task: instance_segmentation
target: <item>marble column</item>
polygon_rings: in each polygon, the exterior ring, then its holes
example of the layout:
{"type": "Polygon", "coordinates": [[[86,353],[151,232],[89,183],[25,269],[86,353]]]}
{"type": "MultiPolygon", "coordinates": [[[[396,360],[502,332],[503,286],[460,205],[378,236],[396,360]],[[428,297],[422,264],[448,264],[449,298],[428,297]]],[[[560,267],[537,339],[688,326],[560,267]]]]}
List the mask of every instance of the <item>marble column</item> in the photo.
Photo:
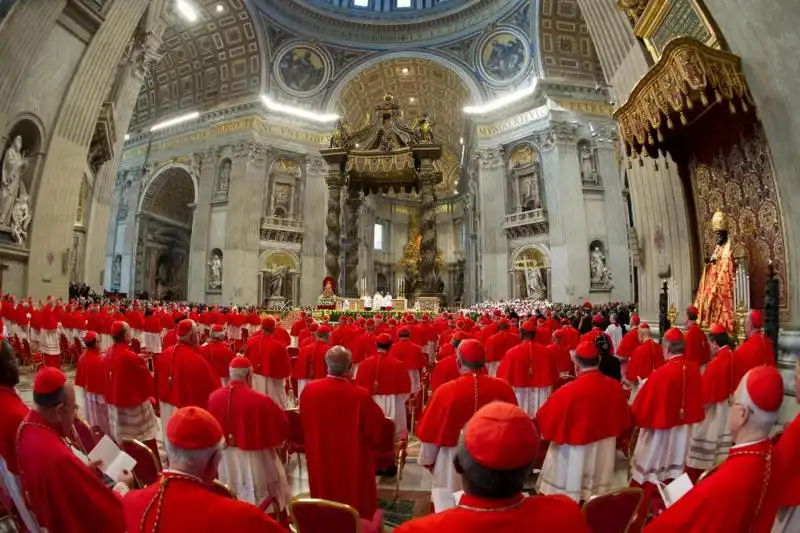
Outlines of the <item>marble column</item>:
{"type": "Polygon", "coordinates": [[[345,285],[340,292],[345,296],[352,298],[356,298],[360,295],[358,294],[359,240],[359,213],[362,203],[362,195],[361,191],[354,189],[348,189],[347,198],[345,203],[346,209],[346,229],[345,252],[345,285]]]}
{"type": "Polygon", "coordinates": [[[611,300],[627,302],[631,300],[632,293],[630,279],[630,265],[629,248],[627,240],[627,211],[622,192],[623,184],[615,149],[619,142],[617,125],[613,124],[607,124],[595,128],[593,134],[597,157],[597,168],[604,190],[604,204],[607,233],[607,247],[606,260],[614,285],[611,295],[611,300]]]}
{"type": "Polygon", "coordinates": [[[34,1],[18,1],[5,18],[0,29],[0,70],[3,74],[0,78],[0,135],[5,136],[12,125],[8,124],[9,114],[16,102],[16,97],[32,64],[39,55],[40,50],[45,46],[52,31],[67,2],[66,0],[36,0],[34,1]]]}
{"type": "Polygon", "coordinates": [[[149,0],[127,0],[111,3],[103,22],[92,38],[73,76],[69,87],[61,103],[58,116],[55,122],[40,179],[40,187],[34,202],[28,269],[28,293],[35,298],[42,298],[48,293],[64,298],[68,296],[69,271],[66,267],[72,240],[72,224],[77,207],[81,182],[86,166],[88,149],[94,132],[97,118],[118,69],[118,64],[148,4],[149,0]]]}
{"type": "Polygon", "coordinates": [[[340,270],[340,253],[341,223],[340,225],[342,192],[344,177],[338,163],[331,163],[326,177],[326,181],[328,188],[328,197],[326,221],[327,231],[326,240],[326,253],[325,262],[327,273],[330,276],[338,283],[340,270]]]}
{"type": "MultiPolygon", "coordinates": [[[[361,221],[361,233],[363,236],[363,246],[360,247],[359,256],[359,283],[361,279],[366,279],[366,294],[374,294],[375,290],[373,283],[375,276],[375,267],[374,262],[375,258],[374,241],[374,236],[376,219],[375,206],[375,199],[373,195],[365,197],[363,203],[361,221]]],[[[359,285],[359,296],[362,296],[362,287],[359,285]]],[[[388,231],[384,238],[388,238],[388,231]]]]}
{"type": "Polygon", "coordinates": [[[324,277],[325,269],[325,211],[322,206],[326,205],[327,188],[326,183],[327,166],[322,158],[316,156],[307,156],[305,160],[305,182],[304,186],[305,194],[301,199],[303,206],[304,233],[302,247],[302,276],[300,280],[300,293],[299,304],[306,306],[311,306],[316,304],[317,297],[322,293],[322,281],[324,277]]]}
{"type": "MultiPolygon", "coordinates": [[[[216,181],[216,176],[220,158],[220,150],[217,146],[192,154],[195,161],[193,167],[198,168],[198,200],[193,219],[190,247],[188,287],[188,300],[196,302],[205,302],[205,293],[207,286],[207,280],[209,256],[208,243],[211,215],[211,201],[216,181]]],[[[223,255],[223,267],[228,257],[223,255]]]]}
{"type": "Polygon", "coordinates": [[[542,149],[542,169],[544,177],[546,202],[549,220],[551,267],[552,276],[551,285],[551,300],[557,302],[573,303],[584,300],[589,297],[589,246],[577,143],[577,124],[553,122],[549,129],[539,135],[539,144],[542,149]]]}
{"type": "Polygon", "coordinates": [[[478,172],[478,201],[481,215],[478,227],[478,237],[480,248],[478,254],[481,290],[478,296],[478,300],[491,300],[508,299],[509,293],[507,272],[508,268],[508,244],[502,222],[505,214],[506,179],[503,148],[499,146],[478,152],[479,165],[478,172]]]}
{"type": "MultiPolygon", "coordinates": [[[[102,278],[103,260],[109,245],[107,229],[111,220],[114,200],[114,189],[119,165],[124,147],[124,137],[129,127],[136,101],[146,74],[150,67],[162,58],[158,51],[162,41],[154,32],[141,35],[137,35],[131,40],[120,64],[112,91],[114,102],[115,145],[113,157],[104,163],[95,178],[91,199],[88,231],[84,258],[84,281],[96,291],[100,290],[103,282],[102,278]]],[[[136,210],[144,169],[138,169],[128,192],[128,220],[132,220],[136,210]]],[[[132,275],[125,276],[125,272],[133,271],[133,264],[128,264],[123,258],[123,267],[122,287],[133,287],[125,280],[132,280],[132,275]]],[[[128,244],[125,250],[130,258],[128,263],[132,261],[134,234],[126,237],[128,244]]],[[[135,225],[131,222],[127,225],[131,232],[135,225]]],[[[106,277],[110,276],[110,271],[106,270],[106,277]]]]}
{"type": "Polygon", "coordinates": [[[226,222],[226,242],[223,254],[223,303],[240,305],[254,304],[258,296],[258,287],[260,227],[262,197],[252,192],[263,190],[261,186],[266,178],[266,163],[268,148],[261,143],[240,143],[232,147],[233,161],[228,196],[228,208],[226,222]]]}

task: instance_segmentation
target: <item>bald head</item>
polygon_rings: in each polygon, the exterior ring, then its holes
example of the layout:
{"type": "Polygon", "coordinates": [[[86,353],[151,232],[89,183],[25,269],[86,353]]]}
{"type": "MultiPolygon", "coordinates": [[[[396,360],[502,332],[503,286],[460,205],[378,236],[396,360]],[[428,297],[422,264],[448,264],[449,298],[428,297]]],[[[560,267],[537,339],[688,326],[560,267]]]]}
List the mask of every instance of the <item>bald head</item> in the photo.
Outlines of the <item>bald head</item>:
{"type": "Polygon", "coordinates": [[[349,350],[342,346],[336,345],[328,350],[325,355],[325,359],[329,374],[336,376],[344,376],[349,372],[352,360],[352,356],[349,350]]]}

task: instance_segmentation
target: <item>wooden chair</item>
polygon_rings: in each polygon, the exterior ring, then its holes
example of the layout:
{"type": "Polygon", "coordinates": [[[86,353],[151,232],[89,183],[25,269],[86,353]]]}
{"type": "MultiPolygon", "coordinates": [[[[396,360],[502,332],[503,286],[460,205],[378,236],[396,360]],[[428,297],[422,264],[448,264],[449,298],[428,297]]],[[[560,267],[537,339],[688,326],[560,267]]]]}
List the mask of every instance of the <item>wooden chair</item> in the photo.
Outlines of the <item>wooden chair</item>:
{"type": "Polygon", "coordinates": [[[640,431],[640,427],[634,427],[631,433],[628,448],[628,481],[630,482],[632,478],[633,470],[633,465],[634,453],[638,439],[640,431]]]}
{"type": "Polygon", "coordinates": [[[639,488],[624,488],[611,492],[591,497],[583,506],[582,510],[586,518],[587,523],[592,533],[633,533],[631,528],[637,521],[637,512],[643,498],[643,490],[639,488]]]}
{"type": "Polygon", "coordinates": [[[137,464],[133,469],[133,474],[139,488],[144,488],[158,481],[161,470],[161,464],[151,448],[137,440],[123,439],[121,442],[121,449],[136,460],[137,464]]]}
{"type": "Polygon", "coordinates": [[[235,491],[228,485],[216,478],[212,483],[212,490],[219,495],[227,497],[235,500],[237,499],[235,491]]]}
{"type": "Polygon", "coordinates": [[[300,459],[300,454],[305,454],[305,444],[303,424],[297,408],[285,410],[289,423],[290,433],[287,442],[287,462],[292,453],[298,456],[298,468],[302,472],[302,462],[300,459]]]}
{"type": "Polygon", "coordinates": [[[348,505],[323,499],[307,498],[295,498],[290,505],[290,513],[297,533],[380,533],[382,529],[383,513],[377,509],[375,513],[370,519],[361,518],[356,510],[348,505]]]}
{"type": "Polygon", "coordinates": [[[396,424],[391,418],[385,418],[385,421],[381,428],[381,434],[380,439],[375,451],[374,456],[375,468],[376,472],[396,470],[395,479],[395,499],[399,496],[400,483],[407,456],[408,433],[405,429],[398,435],[396,432],[396,424]]]}
{"type": "Polygon", "coordinates": [[[80,448],[83,453],[88,455],[94,448],[99,441],[92,429],[86,421],[80,418],[76,417],[73,423],[73,428],[75,436],[75,442],[80,448]]]}

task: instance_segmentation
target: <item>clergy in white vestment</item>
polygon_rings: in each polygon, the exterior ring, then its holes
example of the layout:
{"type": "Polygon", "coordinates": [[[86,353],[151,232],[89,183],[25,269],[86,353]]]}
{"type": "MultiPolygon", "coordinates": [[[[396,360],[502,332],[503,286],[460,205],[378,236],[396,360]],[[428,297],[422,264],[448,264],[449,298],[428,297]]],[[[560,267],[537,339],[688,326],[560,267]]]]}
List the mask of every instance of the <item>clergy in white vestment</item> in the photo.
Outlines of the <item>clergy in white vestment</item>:
{"type": "Polygon", "coordinates": [[[723,461],[727,456],[732,445],[732,438],[729,426],[730,401],[737,385],[733,380],[733,362],[729,336],[726,328],[718,324],[714,324],[709,335],[709,343],[712,359],[707,365],[702,377],[703,383],[703,400],[705,411],[705,419],[694,426],[690,439],[689,452],[687,459],[687,471],[695,484],[703,472],[712,468],[723,461]]]}
{"type": "Polygon", "coordinates": [[[610,322],[609,326],[606,328],[605,332],[611,337],[612,341],[612,346],[619,347],[624,335],[622,326],[619,324],[618,317],[616,313],[611,313],[609,318],[610,322]]]}
{"type": "Polygon", "coordinates": [[[376,338],[377,353],[366,358],[359,366],[355,375],[355,383],[371,392],[374,400],[380,406],[386,417],[394,420],[397,434],[407,430],[406,402],[411,392],[411,381],[405,363],[389,354],[392,344],[392,337],[386,333],[382,333],[376,338]]]}
{"type": "Polygon", "coordinates": [[[502,401],[516,405],[517,401],[511,386],[502,380],[488,376],[485,369],[485,351],[480,342],[474,339],[466,339],[459,344],[456,356],[460,377],[438,386],[425,409],[416,429],[421,444],[418,459],[419,464],[429,469],[433,475],[431,497],[435,512],[441,512],[456,506],[454,493],[462,488],[460,475],[455,470],[454,464],[460,433],[467,421],[483,406],[494,401],[502,401]]]}
{"type": "Polygon", "coordinates": [[[377,311],[382,310],[384,305],[383,295],[378,290],[373,297],[373,309],[377,311]]]}
{"type": "Polygon", "coordinates": [[[366,294],[362,297],[363,303],[363,310],[368,311],[372,310],[373,304],[373,299],[367,294],[366,294]]]}
{"type": "MultiPolygon", "coordinates": [[[[686,358],[684,354],[685,342],[683,332],[673,327],[664,334],[665,354],[666,363],[654,371],[641,387],[631,407],[635,426],[640,428],[632,460],[632,480],[641,486],[647,483],[666,482],[679,477],[684,471],[689,449],[689,441],[694,425],[704,420],[702,377],[697,363],[686,358]]],[[[646,491],[653,490],[647,486],[646,491]]]]}
{"type": "Polygon", "coordinates": [[[234,489],[238,498],[258,506],[268,498],[274,498],[273,511],[284,510],[291,500],[291,491],[284,468],[279,458],[278,451],[289,437],[289,426],[286,414],[270,397],[251,388],[252,368],[248,358],[238,356],[232,360],[230,366],[230,381],[228,385],[211,393],[208,402],[208,410],[217,420],[222,428],[226,443],[219,466],[219,479],[234,489]]]}
{"type": "Polygon", "coordinates": [[[387,293],[383,298],[383,309],[386,310],[392,310],[393,306],[393,300],[391,294],[387,292],[387,293]]]}
{"type": "Polygon", "coordinates": [[[586,341],[579,344],[573,357],[578,378],[556,390],[536,413],[536,421],[543,439],[551,442],[539,478],[537,491],[542,494],[563,494],[576,501],[585,501],[595,495],[611,490],[616,457],[616,440],[630,425],[630,415],[626,395],[620,382],[599,372],[600,357],[595,343],[586,341]]]}

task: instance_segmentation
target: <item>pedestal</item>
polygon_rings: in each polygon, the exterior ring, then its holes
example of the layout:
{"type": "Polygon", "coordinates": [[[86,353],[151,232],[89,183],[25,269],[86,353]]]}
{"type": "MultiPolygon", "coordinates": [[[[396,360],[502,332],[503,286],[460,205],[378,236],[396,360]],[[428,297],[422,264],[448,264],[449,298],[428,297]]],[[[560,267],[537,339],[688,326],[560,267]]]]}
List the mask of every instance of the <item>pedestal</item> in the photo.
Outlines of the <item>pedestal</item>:
{"type": "Polygon", "coordinates": [[[419,311],[427,313],[438,314],[440,305],[440,298],[437,296],[420,296],[417,300],[419,304],[419,311]]]}
{"type": "Polygon", "coordinates": [[[285,298],[281,296],[269,296],[267,299],[267,308],[282,308],[285,303],[285,298]]]}

